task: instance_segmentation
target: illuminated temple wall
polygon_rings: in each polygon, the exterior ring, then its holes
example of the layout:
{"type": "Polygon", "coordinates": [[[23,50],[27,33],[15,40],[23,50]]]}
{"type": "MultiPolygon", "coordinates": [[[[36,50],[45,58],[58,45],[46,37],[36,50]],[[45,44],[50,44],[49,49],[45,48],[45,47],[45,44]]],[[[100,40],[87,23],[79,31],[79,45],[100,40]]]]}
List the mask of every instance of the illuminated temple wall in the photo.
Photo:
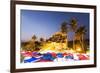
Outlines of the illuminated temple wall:
{"type": "Polygon", "coordinates": [[[48,41],[50,42],[45,42],[43,46],[40,48],[43,48],[39,51],[42,52],[64,52],[62,51],[67,50],[68,46],[68,43],[67,40],[68,42],[67,38],[67,34],[65,33],[60,32],[56,32],[56,33],[52,35],[50,40],[48,41]]]}

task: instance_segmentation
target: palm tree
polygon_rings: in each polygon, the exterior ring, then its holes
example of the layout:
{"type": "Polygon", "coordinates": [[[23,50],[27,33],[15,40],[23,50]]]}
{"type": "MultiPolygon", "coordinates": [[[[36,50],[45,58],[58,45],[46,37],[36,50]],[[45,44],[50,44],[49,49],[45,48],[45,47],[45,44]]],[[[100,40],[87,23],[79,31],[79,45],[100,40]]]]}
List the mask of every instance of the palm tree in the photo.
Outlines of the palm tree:
{"type": "Polygon", "coordinates": [[[84,52],[85,52],[84,41],[85,43],[84,38],[85,38],[84,35],[85,35],[87,31],[85,26],[80,26],[75,33],[77,34],[75,35],[79,38],[77,39],[80,40],[81,47],[83,51],[84,52]]]}
{"type": "MultiPolygon", "coordinates": [[[[61,38],[61,42],[65,42],[63,41],[68,40],[68,34],[67,36],[68,31],[69,31],[67,22],[64,21],[61,25],[60,30],[63,34],[64,35],[60,37],[63,37],[61,38]]],[[[66,45],[68,45],[68,41],[66,41],[66,45]]]]}
{"type": "Polygon", "coordinates": [[[70,21],[71,30],[72,30],[74,34],[73,39],[73,49],[75,49],[75,33],[77,29],[77,24],[78,26],[77,21],[75,18],[72,18],[70,21]]]}
{"type": "Polygon", "coordinates": [[[61,25],[60,29],[62,33],[67,33],[68,31],[67,22],[64,21],[61,25]]]}

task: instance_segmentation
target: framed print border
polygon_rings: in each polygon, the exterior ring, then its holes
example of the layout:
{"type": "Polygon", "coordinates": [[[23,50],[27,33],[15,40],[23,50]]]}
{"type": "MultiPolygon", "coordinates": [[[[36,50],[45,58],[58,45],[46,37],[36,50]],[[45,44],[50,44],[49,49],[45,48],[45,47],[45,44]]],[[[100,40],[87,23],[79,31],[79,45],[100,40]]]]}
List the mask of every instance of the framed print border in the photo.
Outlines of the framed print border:
{"type": "Polygon", "coordinates": [[[49,70],[53,70],[66,69],[70,69],[81,68],[85,68],[96,67],[96,6],[90,5],[84,5],[70,4],[66,4],[56,3],[52,3],[38,2],[24,1],[11,1],[11,15],[10,13],[11,17],[11,28],[10,32],[11,30],[11,35],[10,40],[11,38],[11,44],[10,42],[11,46],[10,44],[11,48],[11,62],[10,60],[11,65],[10,67],[11,69],[10,68],[11,73],[16,72],[20,72],[35,71],[49,70]],[[16,31],[17,33],[16,28],[16,24],[17,26],[16,21],[16,5],[29,5],[44,6],[56,7],[60,8],[58,7],[63,7],[78,8],[93,9],[94,13],[94,17],[93,15],[94,19],[94,24],[93,22],[94,26],[94,44],[93,42],[94,46],[93,48],[95,48],[94,51],[94,64],[82,65],[68,66],[64,66],[50,67],[32,68],[18,69],[16,69],[16,31]]]}

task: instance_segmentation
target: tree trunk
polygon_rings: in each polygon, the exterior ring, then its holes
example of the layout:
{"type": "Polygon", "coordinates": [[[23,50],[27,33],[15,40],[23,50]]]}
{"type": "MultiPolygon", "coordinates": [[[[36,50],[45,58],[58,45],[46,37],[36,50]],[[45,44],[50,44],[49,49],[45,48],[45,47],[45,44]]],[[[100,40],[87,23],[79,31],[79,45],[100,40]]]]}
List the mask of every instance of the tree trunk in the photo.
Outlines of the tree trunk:
{"type": "Polygon", "coordinates": [[[75,34],[74,32],[73,43],[73,49],[76,50],[75,47],[75,34]]]}
{"type": "Polygon", "coordinates": [[[75,36],[73,39],[73,48],[75,51],[75,36]]]}
{"type": "Polygon", "coordinates": [[[67,38],[66,37],[67,41],[66,39],[66,45],[68,49],[68,36],[66,36],[67,38]]]}
{"type": "Polygon", "coordinates": [[[82,48],[83,52],[85,52],[84,47],[84,37],[82,33],[82,48]]]}

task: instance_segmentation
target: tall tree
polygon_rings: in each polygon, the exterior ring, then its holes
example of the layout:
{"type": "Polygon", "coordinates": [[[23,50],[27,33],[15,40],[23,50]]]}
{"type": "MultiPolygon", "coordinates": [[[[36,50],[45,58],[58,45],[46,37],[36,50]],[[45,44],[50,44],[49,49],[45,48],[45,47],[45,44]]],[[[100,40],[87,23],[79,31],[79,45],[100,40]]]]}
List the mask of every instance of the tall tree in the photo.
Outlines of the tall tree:
{"type": "Polygon", "coordinates": [[[62,32],[62,36],[59,37],[62,39],[58,39],[62,42],[60,43],[64,43],[65,41],[67,47],[68,45],[68,32],[69,30],[67,22],[64,21],[61,25],[60,30],[62,32]]]}
{"type": "Polygon", "coordinates": [[[76,18],[72,18],[70,21],[71,30],[72,30],[74,34],[73,39],[73,49],[75,49],[75,33],[77,29],[78,23],[77,24],[77,19],[76,18]]]}
{"type": "Polygon", "coordinates": [[[83,51],[84,53],[85,51],[85,47],[84,46],[85,42],[84,44],[85,40],[84,42],[85,38],[86,37],[84,37],[87,31],[85,26],[81,26],[77,29],[76,34],[77,35],[79,42],[80,40],[81,47],[83,51]]]}
{"type": "Polygon", "coordinates": [[[67,33],[68,31],[67,22],[64,21],[61,25],[60,29],[62,33],[67,33]]]}

